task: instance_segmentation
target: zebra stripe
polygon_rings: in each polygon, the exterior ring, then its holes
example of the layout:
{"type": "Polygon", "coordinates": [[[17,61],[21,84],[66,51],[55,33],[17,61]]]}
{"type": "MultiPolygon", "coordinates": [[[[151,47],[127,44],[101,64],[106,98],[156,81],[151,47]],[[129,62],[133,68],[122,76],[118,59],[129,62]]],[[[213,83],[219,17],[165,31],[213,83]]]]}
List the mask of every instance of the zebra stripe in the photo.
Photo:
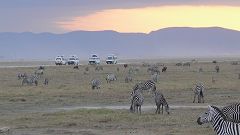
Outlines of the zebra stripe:
{"type": "Polygon", "coordinates": [[[100,89],[101,81],[97,79],[93,79],[91,82],[91,85],[92,89],[96,89],[94,88],[99,89],[100,89]]]}
{"type": "Polygon", "coordinates": [[[205,89],[203,84],[201,83],[197,83],[199,84],[196,84],[195,88],[193,90],[194,94],[194,98],[193,103],[195,103],[195,99],[197,95],[198,97],[198,103],[202,103],[200,102],[204,103],[204,94],[203,93],[205,89]]]}
{"type": "Polygon", "coordinates": [[[143,104],[144,100],[143,93],[142,95],[141,91],[135,90],[137,91],[133,91],[131,94],[131,102],[130,111],[133,112],[137,111],[138,114],[138,111],[141,115],[141,107],[143,104]]]}
{"type": "Polygon", "coordinates": [[[133,87],[133,91],[140,89],[141,90],[148,90],[155,91],[156,89],[155,81],[154,83],[152,80],[148,80],[143,82],[138,83],[133,87]]]}
{"type": "Polygon", "coordinates": [[[240,103],[234,103],[236,104],[232,104],[228,106],[225,106],[222,110],[223,114],[225,115],[228,120],[233,122],[240,123],[240,103]]]}
{"type": "Polygon", "coordinates": [[[160,114],[160,109],[162,105],[162,115],[163,113],[163,105],[165,107],[165,111],[166,111],[168,115],[169,113],[169,106],[166,100],[167,99],[165,99],[163,94],[157,91],[154,93],[155,102],[157,107],[155,114],[156,113],[160,114]]]}
{"type": "Polygon", "coordinates": [[[214,106],[209,106],[208,109],[208,111],[203,114],[198,118],[197,122],[200,126],[201,125],[205,123],[211,123],[214,129],[214,130],[217,134],[218,135],[239,135],[240,133],[240,123],[236,123],[228,121],[227,121],[225,116],[221,111],[220,109],[214,106]]]}

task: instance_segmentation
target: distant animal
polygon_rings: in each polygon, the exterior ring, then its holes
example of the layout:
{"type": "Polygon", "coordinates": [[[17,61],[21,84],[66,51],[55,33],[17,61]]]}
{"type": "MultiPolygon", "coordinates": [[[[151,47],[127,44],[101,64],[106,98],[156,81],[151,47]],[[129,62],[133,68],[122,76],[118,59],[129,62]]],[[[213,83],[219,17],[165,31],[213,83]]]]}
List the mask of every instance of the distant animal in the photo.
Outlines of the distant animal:
{"type": "Polygon", "coordinates": [[[156,66],[151,66],[153,67],[149,67],[147,70],[148,74],[150,72],[152,75],[156,73],[156,74],[160,74],[159,68],[156,66]]]}
{"type": "Polygon", "coordinates": [[[125,83],[128,83],[133,81],[133,80],[132,76],[128,75],[125,77],[125,83]]]}
{"type": "Polygon", "coordinates": [[[80,66],[76,65],[72,68],[75,69],[79,69],[79,67],[80,66]]]}
{"type": "Polygon", "coordinates": [[[141,113],[141,106],[143,105],[144,99],[143,94],[141,93],[142,92],[137,90],[131,93],[131,102],[130,111],[134,113],[135,112],[142,114],[141,113]]]}
{"type": "Polygon", "coordinates": [[[33,73],[38,76],[44,75],[43,74],[43,70],[42,69],[41,70],[37,70],[33,73]]]}
{"type": "Polygon", "coordinates": [[[167,67],[165,65],[162,69],[162,72],[166,72],[167,71],[167,67]]]}
{"type": "Polygon", "coordinates": [[[233,104],[232,104],[228,106],[223,107],[222,111],[225,116],[226,116],[227,120],[237,123],[240,123],[240,103],[235,103],[233,104]]]}
{"type": "Polygon", "coordinates": [[[98,66],[95,67],[95,71],[101,71],[99,70],[103,71],[103,67],[98,65],[98,66]]]}
{"type": "Polygon", "coordinates": [[[128,66],[128,64],[124,64],[124,68],[127,68],[128,66]]]}
{"type": "Polygon", "coordinates": [[[29,85],[35,84],[37,87],[38,83],[38,76],[34,75],[30,75],[32,76],[26,77],[22,80],[22,85],[26,84],[29,85]]]}
{"type": "Polygon", "coordinates": [[[176,63],[176,66],[182,66],[182,63],[176,63]]]}
{"type": "Polygon", "coordinates": [[[183,66],[187,66],[190,67],[191,65],[191,63],[189,62],[185,62],[187,63],[183,63],[183,66]]]}
{"type": "Polygon", "coordinates": [[[215,60],[213,60],[212,63],[216,64],[218,62],[215,60]]]}
{"type": "Polygon", "coordinates": [[[91,82],[91,87],[94,91],[95,87],[96,89],[100,89],[101,81],[98,79],[93,79],[91,82]]]}
{"type": "Polygon", "coordinates": [[[44,85],[48,85],[49,81],[48,77],[47,79],[46,77],[44,80],[44,85]]]}
{"type": "Polygon", "coordinates": [[[28,76],[27,75],[26,73],[21,74],[23,73],[18,73],[17,78],[18,76],[18,80],[22,79],[28,76]]]}
{"type": "Polygon", "coordinates": [[[156,112],[154,112],[160,114],[160,111],[161,109],[160,109],[162,105],[162,113],[163,115],[163,106],[165,107],[165,111],[166,111],[168,115],[169,113],[169,106],[166,100],[161,92],[157,91],[155,91],[154,94],[155,103],[157,107],[156,112]]]}
{"type": "Polygon", "coordinates": [[[213,128],[217,135],[240,135],[240,123],[231,122],[227,120],[226,121],[226,116],[224,115],[220,109],[214,106],[208,106],[208,111],[204,113],[197,119],[197,123],[200,125],[204,124],[205,123],[211,123],[213,127],[213,128]]]}
{"type": "Polygon", "coordinates": [[[215,83],[216,81],[214,77],[212,75],[212,83],[215,83]]]}
{"type": "Polygon", "coordinates": [[[203,68],[199,68],[199,72],[203,72],[203,68]]]}
{"type": "Polygon", "coordinates": [[[107,74],[106,80],[108,84],[109,83],[110,83],[117,80],[117,78],[115,74],[107,74]]]}
{"type": "Polygon", "coordinates": [[[195,103],[195,99],[197,95],[198,97],[198,103],[202,103],[200,102],[204,103],[204,94],[203,93],[205,89],[203,84],[201,83],[197,83],[199,84],[196,84],[194,89],[193,90],[194,94],[194,98],[193,103],[195,103]]]}
{"type": "Polygon", "coordinates": [[[117,72],[121,71],[120,70],[118,66],[117,68],[117,72]]]}
{"type": "Polygon", "coordinates": [[[45,70],[45,67],[43,66],[39,66],[38,70],[45,70]]]}
{"type": "Polygon", "coordinates": [[[215,69],[218,74],[220,70],[220,67],[219,66],[215,66],[215,69]]]}
{"type": "Polygon", "coordinates": [[[143,91],[146,90],[144,91],[148,90],[154,92],[156,90],[156,86],[155,82],[154,82],[151,80],[147,80],[143,82],[140,82],[134,85],[136,86],[133,87],[133,91],[139,90],[143,91]]]}

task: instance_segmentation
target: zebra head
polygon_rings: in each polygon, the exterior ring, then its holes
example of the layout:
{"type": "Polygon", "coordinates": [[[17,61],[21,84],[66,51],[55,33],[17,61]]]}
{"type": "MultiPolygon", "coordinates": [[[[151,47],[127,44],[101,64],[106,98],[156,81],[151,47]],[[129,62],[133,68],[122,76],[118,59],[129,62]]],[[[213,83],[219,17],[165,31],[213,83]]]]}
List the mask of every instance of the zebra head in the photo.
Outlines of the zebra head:
{"type": "Polygon", "coordinates": [[[205,124],[203,123],[208,123],[213,122],[216,118],[214,117],[220,117],[220,118],[225,120],[226,119],[225,116],[220,109],[214,106],[208,106],[208,111],[203,114],[197,119],[197,123],[200,125],[205,124]]]}

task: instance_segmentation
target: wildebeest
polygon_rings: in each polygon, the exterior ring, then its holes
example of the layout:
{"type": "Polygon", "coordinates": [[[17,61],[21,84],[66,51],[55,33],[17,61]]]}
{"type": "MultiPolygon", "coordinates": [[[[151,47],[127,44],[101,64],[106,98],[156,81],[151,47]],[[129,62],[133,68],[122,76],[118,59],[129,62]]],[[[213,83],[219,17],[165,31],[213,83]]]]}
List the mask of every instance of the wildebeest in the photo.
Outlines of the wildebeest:
{"type": "Polygon", "coordinates": [[[127,68],[128,66],[128,64],[124,64],[124,68],[127,68]]]}
{"type": "Polygon", "coordinates": [[[162,72],[166,72],[167,68],[165,65],[162,69],[162,72]]]}

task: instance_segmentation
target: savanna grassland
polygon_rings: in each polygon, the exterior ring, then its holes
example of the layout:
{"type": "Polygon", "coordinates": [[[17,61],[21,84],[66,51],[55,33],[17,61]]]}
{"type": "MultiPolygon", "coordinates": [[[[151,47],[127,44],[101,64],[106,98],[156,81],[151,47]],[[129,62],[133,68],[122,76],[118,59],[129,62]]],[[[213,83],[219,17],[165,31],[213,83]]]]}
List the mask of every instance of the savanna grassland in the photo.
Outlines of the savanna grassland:
{"type": "Polygon", "coordinates": [[[223,61],[216,64],[209,62],[193,62],[190,67],[176,66],[174,62],[161,63],[157,61],[160,70],[163,64],[168,67],[167,72],[161,74],[157,86],[157,90],[161,91],[165,96],[170,106],[170,114],[156,115],[154,103],[151,94],[144,92],[145,101],[143,106],[152,106],[152,109],[143,109],[142,115],[130,113],[128,109],[87,109],[65,110],[60,108],[103,106],[130,106],[129,96],[132,88],[137,82],[149,79],[151,79],[151,75],[147,71],[147,67],[142,66],[142,63],[136,64],[128,64],[127,69],[120,65],[103,65],[103,71],[96,71],[94,66],[86,65],[79,66],[79,69],[73,69],[73,66],[46,66],[38,86],[21,86],[21,80],[17,80],[17,74],[22,73],[33,74],[37,67],[22,67],[0,68],[0,127],[7,126],[11,128],[10,134],[41,135],[77,134],[90,135],[110,135],[114,134],[125,135],[131,134],[132,135],[153,135],[157,134],[166,135],[210,135],[214,134],[211,125],[198,126],[196,122],[198,116],[207,109],[195,108],[171,108],[171,106],[204,106],[211,105],[222,106],[240,101],[240,79],[237,78],[240,71],[240,65],[232,65],[231,62],[223,61]],[[192,103],[193,95],[192,88],[196,82],[203,82],[206,88],[205,94],[205,104],[192,103]],[[125,83],[124,79],[131,67],[140,69],[132,74],[133,78],[133,83],[125,83]],[[90,81],[96,78],[100,79],[102,83],[100,90],[91,90],[90,81]],[[118,80],[108,85],[105,79],[107,73],[115,73],[118,80]],[[43,85],[44,78],[49,78],[49,85],[43,85]],[[220,72],[216,74],[215,67],[217,64],[220,68],[220,72]],[[84,71],[87,66],[89,67],[89,71],[84,71]],[[211,82],[214,77],[215,83],[211,82]],[[200,67],[203,71],[199,72],[200,67]],[[118,72],[117,67],[120,69],[118,72]]]}

